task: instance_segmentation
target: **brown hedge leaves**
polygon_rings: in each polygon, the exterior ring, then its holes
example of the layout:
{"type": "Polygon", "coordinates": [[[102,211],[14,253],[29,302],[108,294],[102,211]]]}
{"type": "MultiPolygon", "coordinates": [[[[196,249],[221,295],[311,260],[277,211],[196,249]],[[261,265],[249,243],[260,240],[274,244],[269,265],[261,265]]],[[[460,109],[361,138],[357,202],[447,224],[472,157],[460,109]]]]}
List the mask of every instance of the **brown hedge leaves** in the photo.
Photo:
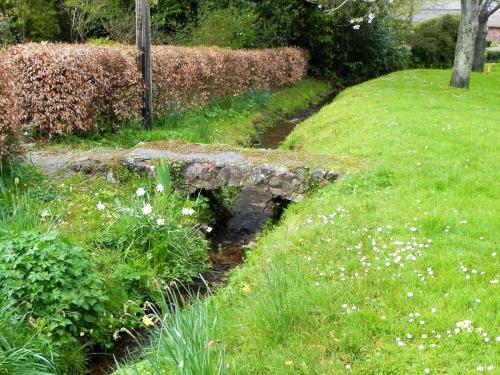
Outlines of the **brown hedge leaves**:
{"type": "Polygon", "coordinates": [[[51,44],[25,44],[8,49],[16,95],[19,99],[22,110],[21,117],[22,124],[31,126],[39,135],[51,136],[70,133],[76,131],[89,131],[94,123],[102,121],[123,121],[136,116],[140,107],[139,92],[141,86],[132,50],[123,48],[111,48],[98,46],[51,44]]]}
{"type": "Polygon", "coordinates": [[[200,47],[195,48],[164,46],[153,47],[153,73],[154,103],[156,114],[162,114],[173,109],[181,109],[186,106],[201,106],[207,104],[215,98],[230,95],[235,95],[254,90],[260,90],[292,83],[302,79],[307,70],[308,58],[306,53],[300,49],[290,48],[255,50],[235,50],[213,49],[200,47]]]}
{"type": "MultiPolygon", "coordinates": [[[[53,44],[21,44],[8,49],[0,54],[0,150],[19,136],[25,127],[39,135],[48,137],[76,132],[87,132],[100,123],[118,123],[139,118],[142,84],[136,62],[136,55],[132,47],[53,44]]],[[[306,74],[308,58],[306,52],[293,48],[240,51],[219,49],[158,46],[153,48],[153,83],[155,115],[161,115],[171,110],[204,105],[218,97],[289,84],[299,80],[306,74]]]]}
{"type": "Polygon", "coordinates": [[[14,151],[17,151],[16,143],[20,138],[23,130],[20,119],[20,109],[19,104],[14,94],[14,85],[10,79],[10,73],[8,69],[7,57],[2,52],[0,55],[0,61],[3,61],[0,65],[0,160],[14,151]]]}

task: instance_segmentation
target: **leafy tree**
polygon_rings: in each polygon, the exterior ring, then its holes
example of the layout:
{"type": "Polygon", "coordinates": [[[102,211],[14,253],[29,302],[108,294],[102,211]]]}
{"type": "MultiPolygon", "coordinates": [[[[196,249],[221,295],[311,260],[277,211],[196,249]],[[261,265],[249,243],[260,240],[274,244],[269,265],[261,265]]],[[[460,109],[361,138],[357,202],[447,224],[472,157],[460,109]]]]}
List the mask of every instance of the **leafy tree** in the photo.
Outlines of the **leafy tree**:
{"type": "Polygon", "coordinates": [[[22,42],[31,40],[32,41],[54,40],[60,38],[62,30],[61,25],[62,21],[58,6],[58,0],[3,0],[0,4],[0,15],[10,18],[10,27],[18,40],[22,42]]]}
{"type": "Polygon", "coordinates": [[[313,73],[328,77],[337,81],[341,80],[346,83],[353,83],[398,69],[404,66],[408,56],[407,52],[396,40],[393,35],[393,27],[390,20],[381,9],[378,17],[372,17],[368,3],[354,1],[347,7],[342,7],[333,11],[328,10],[325,5],[303,0],[263,0],[255,3],[258,16],[257,28],[259,45],[267,46],[297,45],[310,51],[313,73]]]}
{"type": "MultiPolygon", "coordinates": [[[[135,28],[134,0],[64,0],[64,7],[70,18],[73,39],[84,40],[90,37],[100,37],[107,36],[123,42],[133,42],[135,28]]],[[[194,0],[154,0],[150,2],[152,7],[151,11],[153,39],[157,42],[171,42],[174,35],[179,33],[196,18],[198,2],[194,0]]]]}

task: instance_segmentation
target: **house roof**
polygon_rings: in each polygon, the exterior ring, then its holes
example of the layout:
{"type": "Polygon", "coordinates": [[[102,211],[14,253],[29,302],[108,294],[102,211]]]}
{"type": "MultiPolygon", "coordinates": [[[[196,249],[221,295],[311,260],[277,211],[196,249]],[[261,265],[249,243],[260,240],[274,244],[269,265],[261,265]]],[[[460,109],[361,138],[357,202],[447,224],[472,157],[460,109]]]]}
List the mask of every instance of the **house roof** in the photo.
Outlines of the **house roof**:
{"type": "Polygon", "coordinates": [[[461,5],[460,1],[435,1],[431,2],[427,2],[423,4],[420,11],[416,13],[413,19],[413,23],[419,23],[435,18],[448,14],[460,14],[461,10],[461,5]]]}
{"type": "MultiPolygon", "coordinates": [[[[414,16],[413,23],[419,23],[448,14],[460,14],[461,10],[461,1],[451,0],[448,1],[444,0],[442,1],[435,1],[427,2],[422,5],[421,10],[414,16]]],[[[489,27],[500,27],[500,10],[493,14],[490,18],[488,24],[489,27]]]]}
{"type": "Polygon", "coordinates": [[[500,28],[500,10],[499,10],[493,14],[489,19],[488,26],[491,27],[500,28]]]}

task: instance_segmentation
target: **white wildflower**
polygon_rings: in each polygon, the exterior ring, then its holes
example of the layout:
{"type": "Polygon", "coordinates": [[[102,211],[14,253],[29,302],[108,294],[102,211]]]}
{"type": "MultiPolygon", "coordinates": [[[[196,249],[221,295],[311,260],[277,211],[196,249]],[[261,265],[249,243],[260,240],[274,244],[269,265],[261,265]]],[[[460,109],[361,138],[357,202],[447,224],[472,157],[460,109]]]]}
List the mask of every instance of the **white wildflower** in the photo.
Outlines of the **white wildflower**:
{"type": "Polygon", "coordinates": [[[142,209],[142,211],[144,215],[147,215],[151,214],[153,209],[151,205],[149,203],[145,205],[142,209]]]}
{"type": "Polygon", "coordinates": [[[165,225],[165,219],[163,218],[158,218],[156,221],[156,222],[158,226],[162,226],[165,225]]]}
{"type": "Polygon", "coordinates": [[[460,321],[456,323],[456,327],[455,332],[462,330],[468,332],[472,332],[473,330],[473,326],[471,321],[469,320],[463,320],[465,321],[460,321]]]}
{"type": "Polygon", "coordinates": [[[190,216],[194,214],[195,211],[191,208],[183,208],[181,212],[182,212],[182,214],[186,216],[190,216]]]}
{"type": "Polygon", "coordinates": [[[142,188],[138,188],[136,192],[136,195],[139,197],[141,197],[145,195],[146,193],[145,189],[141,187],[142,188]]]}
{"type": "Polygon", "coordinates": [[[98,202],[97,207],[96,205],[97,210],[102,211],[106,209],[106,208],[105,204],[104,204],[100,202],[98,202]]]}
{"type": "Polygon", "coordinates": [[[162,184],[158,184],[155,189],[156,191],[156,192],[160,193],[164,192],[164,186],[162,184]]]}

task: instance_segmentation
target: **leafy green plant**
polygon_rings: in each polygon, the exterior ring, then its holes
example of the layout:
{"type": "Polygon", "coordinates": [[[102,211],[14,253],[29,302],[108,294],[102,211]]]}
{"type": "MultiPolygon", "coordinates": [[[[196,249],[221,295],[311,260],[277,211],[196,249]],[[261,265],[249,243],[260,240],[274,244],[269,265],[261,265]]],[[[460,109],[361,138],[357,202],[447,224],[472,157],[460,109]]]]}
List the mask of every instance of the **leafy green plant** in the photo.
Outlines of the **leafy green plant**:
{"type": "Polygon", "coordinates": [[[3,287],[2,293],[8,298],[21,303],[24,311],[33,315],[36,327],[43,327],[43,331],[62,340],[72,340],[71,337],[79,337],[91,332],[96,325],[100,316],[104,311],[103,305],[106,300],[101,280],[93,270],[90,260],[82,248],[71,243],[54,230],[46,232],[34,230],[14,233],[0,241],[0,283],[3,287]]]}
{"type": "Polygon", "coordinates": [[[252,8],[238,9],[235,7],[229,7],[225,9],[206,10],[202,12],[199,18],[199,23],[192,33],[191,43],[195,45],[202,45],[235,48],[235,49],[248,48],[255,46],[256,40],[256,29],[254,25],[256,21],[256,15],[252,8]],[[217,33],[212,31],[217,29],[217,33]]]}

